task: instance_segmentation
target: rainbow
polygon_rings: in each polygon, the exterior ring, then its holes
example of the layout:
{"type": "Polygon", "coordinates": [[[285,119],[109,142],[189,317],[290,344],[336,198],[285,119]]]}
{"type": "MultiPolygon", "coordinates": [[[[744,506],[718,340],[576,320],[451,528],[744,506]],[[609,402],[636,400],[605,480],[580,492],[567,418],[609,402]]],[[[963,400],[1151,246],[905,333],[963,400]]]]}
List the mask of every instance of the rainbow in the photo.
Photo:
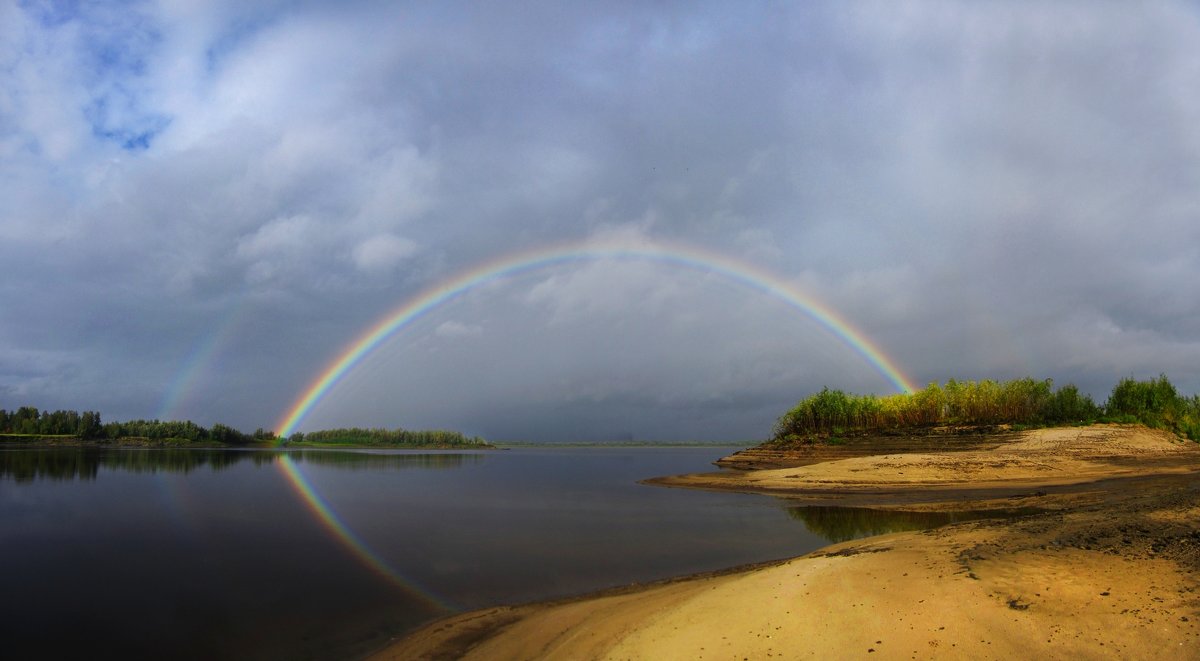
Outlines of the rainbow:
{"type": "Polygon", "coordinates": [[[634,244],[585,242],[508,255],[457,275],[425,290],[379,321],[356,339],[331,362],[301,395],[277,426],[279,439],[285,439],[292,434],[310,411],[337,383],[369,354],[393,335],[430,311],[483,284],[519,274],[574,262],[607,259],[649,260],[725,277],[750,289],[775,297],[807,315],[862,357],[899,391],[912,392],[916,389],[911,382],[889,358],[864,335],[831,308],[778,277],[756,266],[693,247],[658,244],[634,244]]]}
{"type": "Polygon", "coordinates": [[[289,455],[282,452],[278,464],[282,473],[303,501],[325,527],[365,565],[376,574],[404,590],[433,604],[444,610],[451,611],[460,610],[456,605],[440,597],[430,590],[420,586],[412,579],[402,576],[380,557],[355,533],[341,520],[327,502],[312,486],[289,455]]]}
{"type": "Polygon", "coordinates": [[[210,365],[216,355],[242,319],[242,312],[245,308],[245,295],[240,293],[216,329],[195,346],[185,361],[183,367],[164,391],[164,397],[156,417],[163,420],[174,419],[178,412],[177,409],[186,396],[210,365]]]}
{"type": "MultiPolygon", "coordinates": [[[[697,248],[675,245],[584,242],[508,255],[459,274],[425,290],[383,318],[356,339],[329,364],[294,403],[277,426],[280,442],[294,433],[305,417],[338,382],[376,348],[409,324],[438,307],[485,283],[541,269],[582,261],[607,259],[648,260],[721,276],[748,288],[775,297],[807,315],[861,356],[898,390],[911,393],[915,388],[894,363],[860,332],[833,310],[780,278],[758,267],[697,248]]],[[[284,455],[279,464],[288,481],[323,525],[371,570],[404,589],[422,596],[443,608],[453,610],[453,606],[397,573],[360,538],[340,520],[336,513],[309,483],[290,457],[284,455]]]]}

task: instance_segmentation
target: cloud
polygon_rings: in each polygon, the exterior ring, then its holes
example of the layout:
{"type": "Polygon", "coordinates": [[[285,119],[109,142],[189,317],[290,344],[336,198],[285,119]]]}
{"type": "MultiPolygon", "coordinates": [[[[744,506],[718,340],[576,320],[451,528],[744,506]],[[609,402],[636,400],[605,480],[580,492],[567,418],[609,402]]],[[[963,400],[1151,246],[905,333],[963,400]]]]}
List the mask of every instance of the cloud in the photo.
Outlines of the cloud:
{"type": "Polygon", "coordinates": [[[466,324],[452,320],[449,320],[438,325],[434,332],[438,337],[449,338],[455,338],[478,337],[482,335],[483,331],[483,326],[472,324],[466,324]]]}
{"type": "Polygon", "coordinates": [[[309,253],[317,253],[320,237],[320,229],[310,218],[302,216],[272,220],[238,242],[236,254],[249,264],[248,277],[252,283],[259,283],[278,277],[282,271],[303,269],[307,264],[309,253]]]}
{"type": "MultiPolygon", "coordinates": [[[[1099,397],[1120,376],[1168,373],[1185,392],[1200,392],[1200,210],[1199,18],[1194,5],[1174,1],[1120,8],[1086,3],[827,3],[731,9],[721,4],[533,5],[520,14],[480,6],[163,1],[119,6],[0,2],[0,309],[20,311],[0,318],[0,381],[9,389],[0,405],[96,408],[110,418],[150,416],[199,344],[231,328],[183,400],[197,421],[268,427],[311,376],[374,321],[430,287],[502,257],[589,238],[688,243],[753,263],[821,299],[870,337],[915,380],[1031,376],[1077,381],[1099,397]]],[[[763,436],[786,403],[824,385],[882,392],[890,387],[869,366],[803,318],[717,279],[634,260],[598,260],[517,273],[452,299],[408,327],[340,387],[313,419],[366,425],[427,423],[504,436],[763,436]]]]}
{"type": "Polygon", "coordinates": [[[355,248],[353,256],[355,261],[359,268],[366,271],[386,271],[397,265],[400,261],[416,252],[417,247],[412,241],[388,234],[382,234],[370,238],[362,242],[355,248]]]}

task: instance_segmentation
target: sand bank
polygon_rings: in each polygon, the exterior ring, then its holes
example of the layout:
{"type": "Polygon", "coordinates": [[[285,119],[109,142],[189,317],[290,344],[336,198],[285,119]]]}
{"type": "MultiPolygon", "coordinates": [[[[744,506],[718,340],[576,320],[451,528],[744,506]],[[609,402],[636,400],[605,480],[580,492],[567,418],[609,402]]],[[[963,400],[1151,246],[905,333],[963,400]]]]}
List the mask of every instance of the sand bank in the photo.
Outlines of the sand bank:
{"type": "Polygon", "coordinates": [[[843,494],[917,490],[1031,488],[1092,482],[1108,478],[1188,472],[1200,467],[1200,444],[1180,440],[1168,433],[1137,426],[1094,425],[1089,427],[1044,429],[1006,435],[1003,442],[985,450],[875,455],[794,467],[679,476],[653,479],[647,482],[663,485],[771,493],[791,497],[823,493],[843,494]]]}
{"type": "Polygon", "coordinates": [[[1200,658],[1200,453],[1195,445],[1140,428],[1094,427],[1028,432],[973,456],[913,455],[856,458],[796,468],[688,478],[667,483],[708,488],[738,488],[827,501],[840,491],[856,501],[911,509],[961,507],[966,493],[976,506],[1039,506],[1047,512],[1019,518],[962,523],[929,531],[891,534],[835,545],[790,561],[729,574],[702,576],[557,603],[496,608],[464,614],[432,624],[377,654],[374,659],[450,658],[511,659],[1015,658],[1200,658]]]}

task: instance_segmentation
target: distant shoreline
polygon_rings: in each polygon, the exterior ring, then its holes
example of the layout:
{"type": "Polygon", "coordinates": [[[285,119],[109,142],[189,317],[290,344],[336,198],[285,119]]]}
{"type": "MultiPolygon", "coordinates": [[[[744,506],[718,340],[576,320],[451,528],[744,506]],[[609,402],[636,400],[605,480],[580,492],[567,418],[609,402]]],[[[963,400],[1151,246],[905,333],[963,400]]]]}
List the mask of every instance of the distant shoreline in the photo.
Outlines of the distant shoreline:
{"type": "Polygon", "coordinates": [[[467,445],[438,444],[422,445],[401,445],[321,443],[317,442],[291,442],[284,444],[271,443],[227,444],[208,441],[190,441],[183,439],[153,439],[141,437],[129,437],[114,439],[80,439],[72,436],[48,435],[26,435],[0,434],[0,449],[46,449],[61,448],[112,449],[210,449],[233,450],[245,449],[268,450],[309,449],[334,450],[338,449],[353,450],[375,449],[380,450],[436,450],[493,451],[501,448],[491,444],[467,445]]]}
{"type": "Polygon", "coordinates": [[[0,449],[71,448],[166,448],[189,449],[329,449],[363,450],[367,449],[492,451],[508,449],[595,448],[704,448],[708,447],[737,448],[750,448],[756,443],[752,441],[728,442],[724,441],[608,442],[506,442],[471,444],[375,444],[329,443],[305,441],[292,441],[282,444],[272,442],[228,444],[209,441],[189,441],[185,439],[153,439],[142,437],[126,437],[115,439],[82,439],[69,435],[30,435],[0,434],[0,449]]]}
{"type": "Polygon", "coordinates": [[[493,451],[503,449],[495,444],[443,444],[409,445],[402,444],[390,445],[351,444],[306,442],[292,442],[279,446],[271,446],[275,449],[285,450],[292,449],[317,449],[326,450],[349,449],[361,450],[365,449],[384,450],[448,450],[471,451],[493,451]]]}
{"type": "Polygon", "coordinates": [[[28,435],[0,434],[0,449],[76,448],[180,448],[203,449],[228,449],[242,447],[271,447],[266,445],[234,445],[208,441],[190,441],[183,439],[153,439],[141,437],[131,437],[112,439],[83,439],[67,435],[28,435]]]}

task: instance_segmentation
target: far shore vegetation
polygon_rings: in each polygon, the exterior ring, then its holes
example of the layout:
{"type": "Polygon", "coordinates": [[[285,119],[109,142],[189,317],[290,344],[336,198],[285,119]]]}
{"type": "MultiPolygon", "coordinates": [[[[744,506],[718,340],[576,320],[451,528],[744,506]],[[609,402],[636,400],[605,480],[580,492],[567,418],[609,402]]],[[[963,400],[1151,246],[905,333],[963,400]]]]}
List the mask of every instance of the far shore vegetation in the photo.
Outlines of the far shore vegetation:
{"type": "Polygon", "coordinates": [[[1107,423],[1142,424],[1152,428],[1167,430],[1183,438],[1200,441],[1200,396],[1181,396],[1165,375],[1149,380],[1122,379],[1113,389],[1107,401],[1100,406],[1071,383],[1055,389],[1051,380],[1020,379],[1003,382],[988,380],[935,382],[916,392],[883,396],[851,394],[827,388],[802,400],[777,421],[770,445],[838,442],[840,436],[882,434],[918,434],[941,428],[988,429],[1005,426],[1011,429],[1107,423]]]}
{"type": "Polygon", "coordinates": [[[360,448],[488,448],[493,447],[480,437],[469,437],[459,432],[439,430],[369,429],[352,428],[327,430],[293,434],[286,439],[279,439],[275,433],[260,428],[249,434],[219,423],[207,428],[190,421],[140,420],[102,423],[99,413],[94,411],[77,412],[72,410],[42,411],[34,407],[24,406],[14,411],[0,410],[0,445],[66,445],[79,444],[133,447],[311,447],[360,448]]]}
{"type": "Polygon", "coordinates": [[[345,447],[349,446],[362,447],[441,447],[450,448],[491,446],[481,437],[468,437],[459,432],[440,430],[425,430],[344,428],[303,433],[297,432],[288,437],[286,444],[290,447],[345,447]]]}

